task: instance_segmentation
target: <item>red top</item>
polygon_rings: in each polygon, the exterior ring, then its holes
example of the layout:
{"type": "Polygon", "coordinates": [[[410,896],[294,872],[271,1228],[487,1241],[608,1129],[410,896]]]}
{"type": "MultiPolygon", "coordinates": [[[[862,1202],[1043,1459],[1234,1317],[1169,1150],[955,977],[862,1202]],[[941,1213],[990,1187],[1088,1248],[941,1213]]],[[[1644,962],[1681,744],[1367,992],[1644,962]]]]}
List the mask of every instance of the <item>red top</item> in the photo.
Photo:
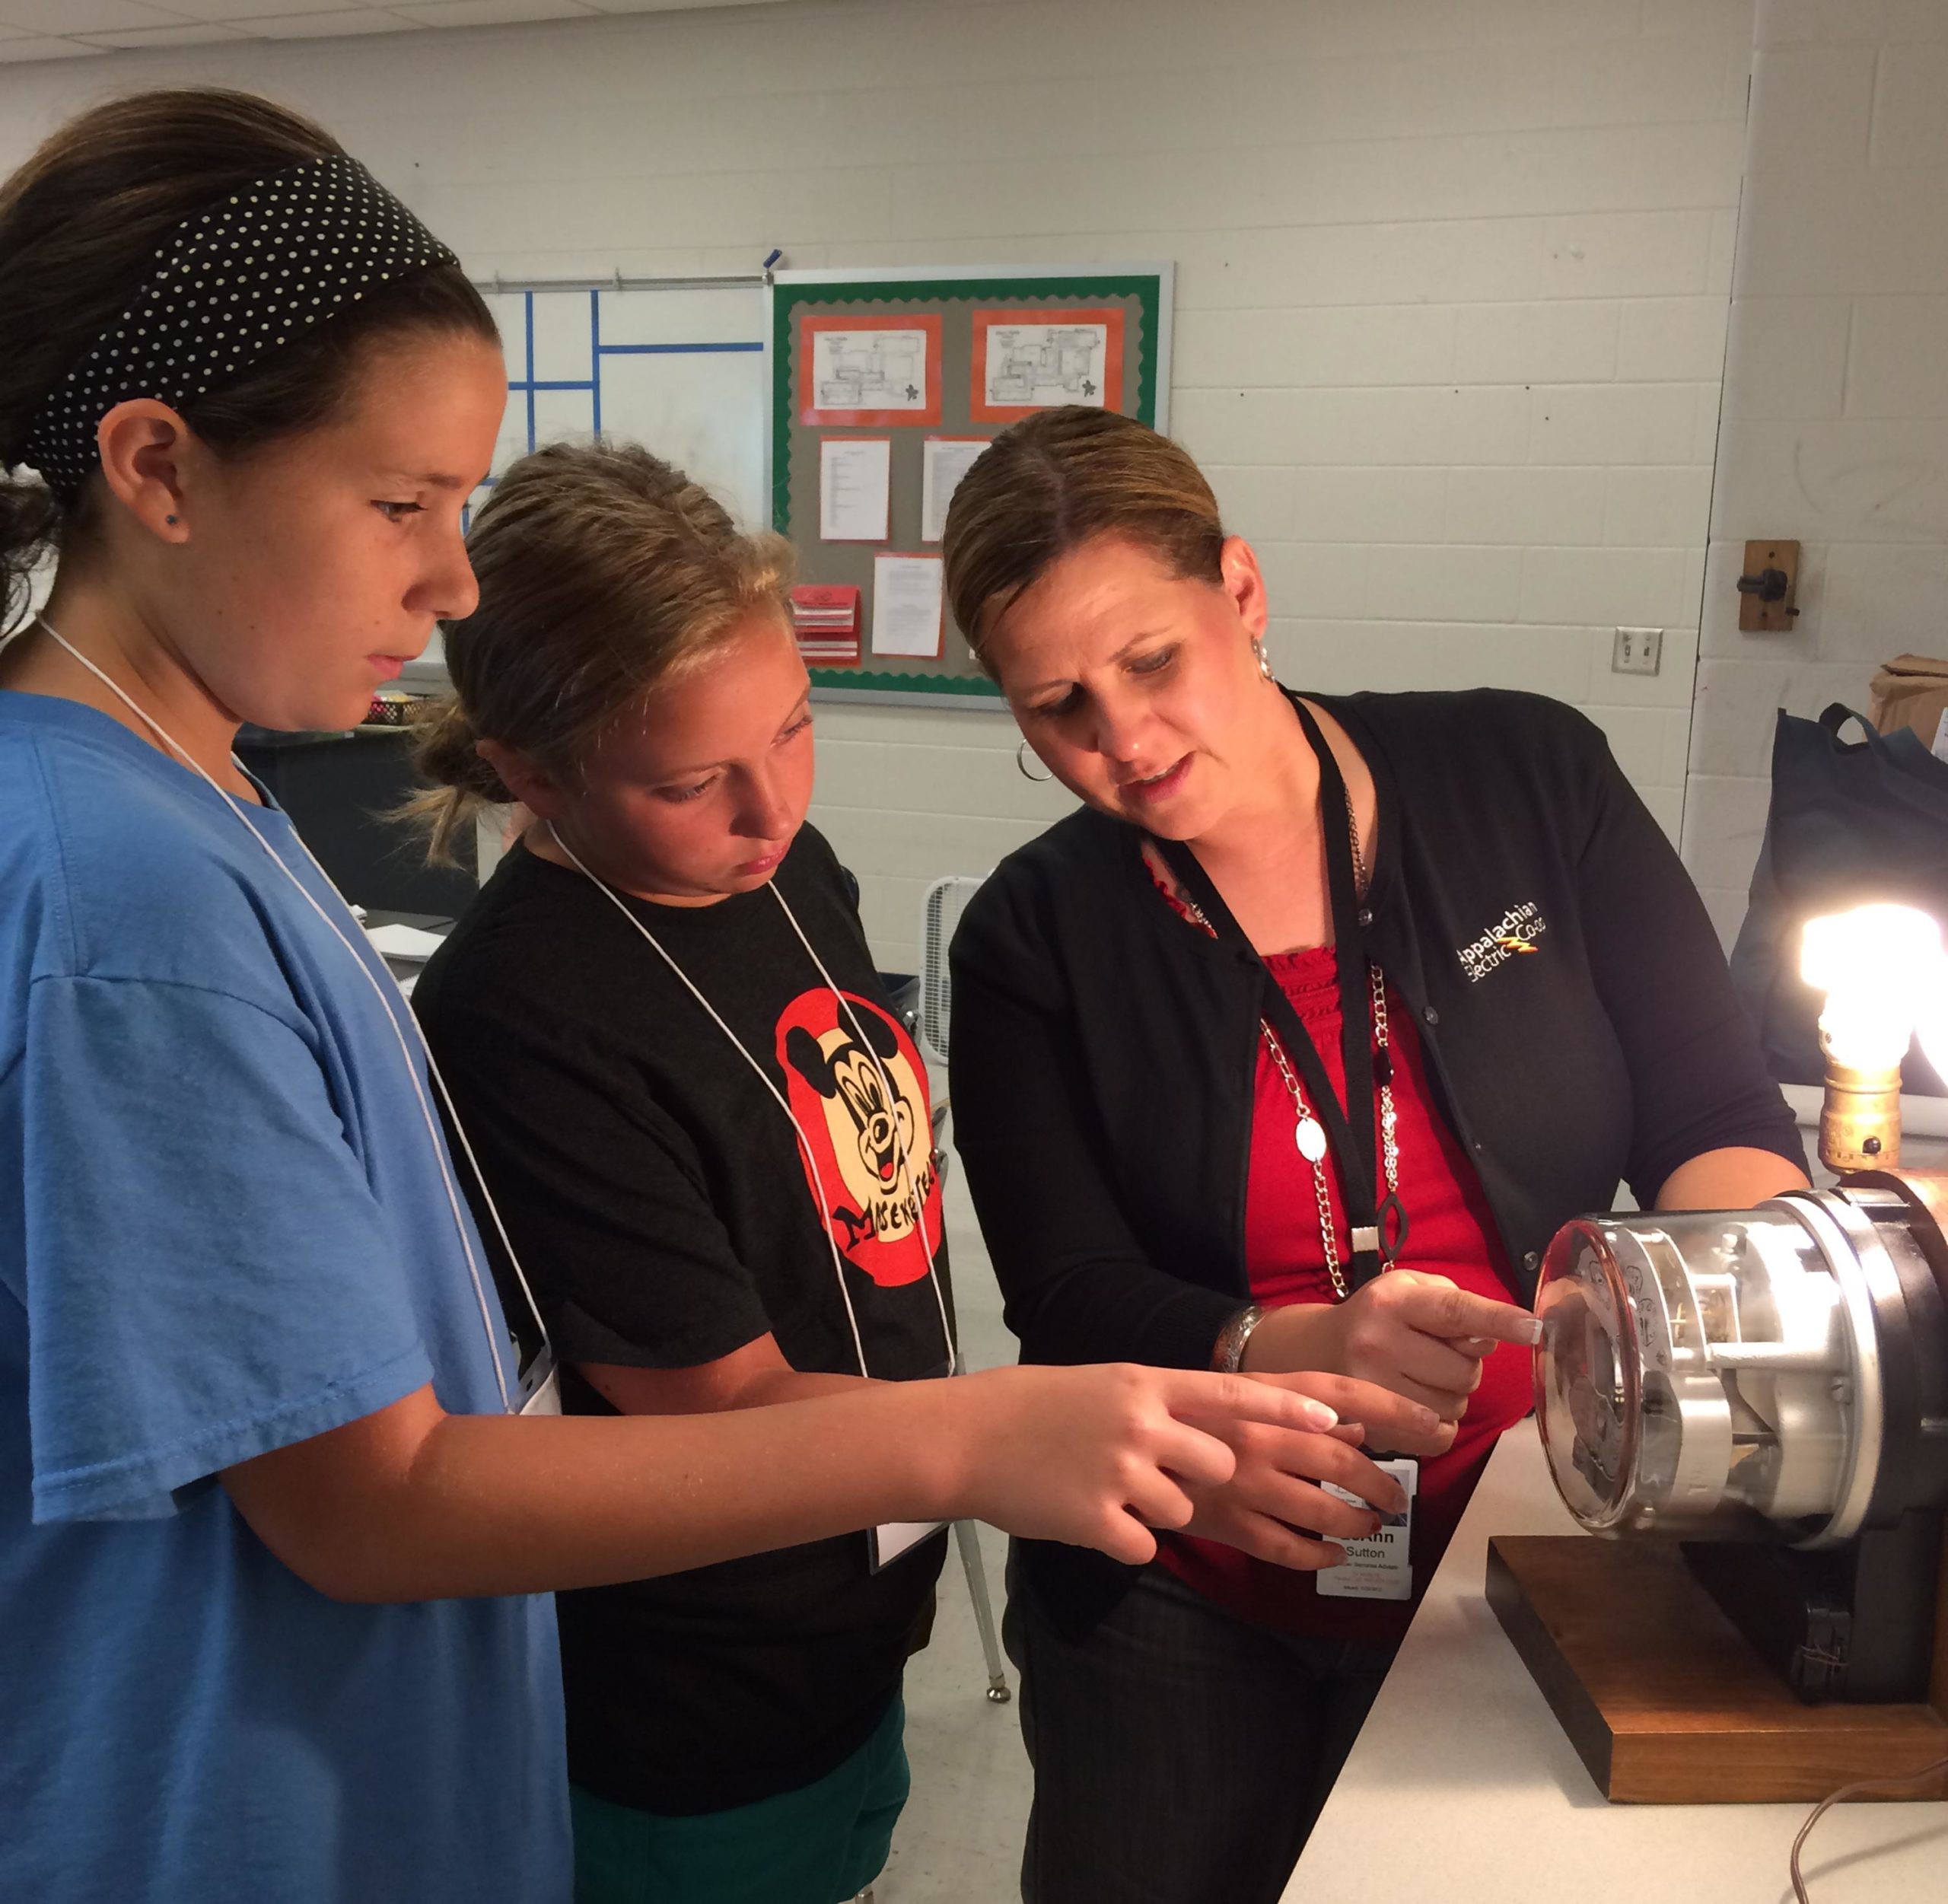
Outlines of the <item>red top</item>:
{"type": "MultiPolygon", "coordinates": [[[[1500,1432],[1523,1418],[1533,1403],[1529,1352],[1504,1343],[1488,1358],[1450,1450],[1421,1462],[1411,1545],[1415,1601],[1383,1602],[1320,1597],[1311,1575],[1259,1561],[1223,1544],[1173,1535],[1161,1539],[1160,1559],[1176,1576],[1228,1611],[1265,1626],[1337,1640],[1396,1641],[1431,1578],[1500,1432]]],[[[1399,1154],[1399,1192],[1410,1227],[1400,1266],[1444,1275],[1463,1288],[1508,1301],[1513,1286],[1487,1202],[1475,1173],[1435,1105],[1410,1011],[1389,987],[1387,995],[1399,1154]]],[[[1246,1262],[1253,1298],[1263,1307],[1337,1300],[1324,1265],[1313,1169],[1297,1151],[1292,1098],[1261,1040],[1258,1049],[1246,1224],[1246,1262]]],[[[1345,1099],[1335,951],[1326,947],[1265,960],[1312,1038],[1342,1105],[1345,1099]]],[[[1336,1159],[1327,1158],[1326,1176],[1342,1262],[1348,1252],[1336,1159]]]]}

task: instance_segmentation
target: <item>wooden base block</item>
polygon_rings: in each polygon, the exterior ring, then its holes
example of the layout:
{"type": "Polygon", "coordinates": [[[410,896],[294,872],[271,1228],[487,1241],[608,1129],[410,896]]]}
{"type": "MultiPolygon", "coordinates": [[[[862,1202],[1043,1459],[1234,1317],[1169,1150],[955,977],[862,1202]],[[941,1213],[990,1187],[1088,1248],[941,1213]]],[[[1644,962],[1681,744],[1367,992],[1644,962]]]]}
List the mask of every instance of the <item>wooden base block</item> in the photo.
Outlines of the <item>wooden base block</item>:
{"type": "MultiPolygon", "coordinates": [[[[1895,1776],[1948,1755],[1948,1720],[1929,1705],[1802,1705],[1696,1583],[1674,1547],[1574,1536],[1497,1537],[1489,1543],[1488,1600],[1604,1795],[1615,1803],[1814,1802],[1854,1778],[1895,1776]]],[[[1891,1796],[1939,1799],[1948,1796],[1947,1772],[1891,1796]]]]}

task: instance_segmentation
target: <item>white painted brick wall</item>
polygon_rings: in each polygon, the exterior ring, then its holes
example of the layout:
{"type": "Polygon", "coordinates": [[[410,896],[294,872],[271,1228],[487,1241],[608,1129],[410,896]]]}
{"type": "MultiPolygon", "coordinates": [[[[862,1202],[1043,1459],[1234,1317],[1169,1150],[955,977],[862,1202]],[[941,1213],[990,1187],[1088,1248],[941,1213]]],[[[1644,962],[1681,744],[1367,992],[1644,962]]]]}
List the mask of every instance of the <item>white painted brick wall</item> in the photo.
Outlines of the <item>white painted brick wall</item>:
{"type": "Polygon", "coordinates": [[[1948,655],[1948,6],[1940,0],[1759,0],[1744,209],[1730,325],[1683,850],[1728,943],[1736,931],[1764,823],[1775,709],[1812,715],[1836,699],[1864,711],[1876,664],[1905,651],[1948,655]],[[1800,619],[1790,634],[1741,635],[1734,585],[1746,540],[1776,537],[1801,542],[1800,619]]]}
{"type": "MultiPolygon", "coordinates": [[[[1743,147],[1752,2],[1746,0],[804,0],[804,4],[308,44],[202,48],[0,72],[0,159],[11,164],[65,112],[119,86],[214,79],[278,93],[321,116],[485,274],[747,270],[774,244],[798,266],[1167,257],[1179,263],[1174,422],[1273,578],[1275,655],[1286,677],[1324,689],[1526,685],[1589,707],[1673,833],[1682,810],[1724,331],[1743,147]],[[1664,672],[1652,680],[1609,672],[1617,622],[1667,626],[1664,672]]],[[[832,708],[822,714],[819,818],[863,880],[869,928],[883,964],[910,967],[918,896],[929,875],[983,870],[1062,807],[1016,774],[1012,725],[995,715],[832,708]]],[[[1918,68],[1890,78],[1877,121],[1892,165],[1938,139],[1918,68]]],[[[1895,319],[1860,343],[1863,388],[1899,375],[1903,332],[1895,319]]],[[[1883,277],[1899,270],[1900,248],[1853,235],[1883,277]]],[[[1838,75],[1843,119],[1861,81],[1838,75]]],[[[1902,202],[1943,228],[1919,191],[1902,202]]]]}

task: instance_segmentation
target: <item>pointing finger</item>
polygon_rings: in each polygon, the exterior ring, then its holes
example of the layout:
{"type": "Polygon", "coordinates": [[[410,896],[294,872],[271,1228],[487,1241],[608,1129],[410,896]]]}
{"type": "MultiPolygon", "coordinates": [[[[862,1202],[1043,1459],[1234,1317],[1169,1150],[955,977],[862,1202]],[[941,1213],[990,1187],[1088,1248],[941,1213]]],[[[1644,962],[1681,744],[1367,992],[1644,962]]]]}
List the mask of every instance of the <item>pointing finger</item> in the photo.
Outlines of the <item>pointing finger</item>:
{"type": "Polygon", "coordinates": [[[1533,1347],[1540,1339],[1540,1319],[1514,1304],[1456,1288],[1421,1286],[1403,1291],[1397,1310],[1401,1320],[1418,1330],[1452,1339],[1478,1336],[1533,1347]]]}

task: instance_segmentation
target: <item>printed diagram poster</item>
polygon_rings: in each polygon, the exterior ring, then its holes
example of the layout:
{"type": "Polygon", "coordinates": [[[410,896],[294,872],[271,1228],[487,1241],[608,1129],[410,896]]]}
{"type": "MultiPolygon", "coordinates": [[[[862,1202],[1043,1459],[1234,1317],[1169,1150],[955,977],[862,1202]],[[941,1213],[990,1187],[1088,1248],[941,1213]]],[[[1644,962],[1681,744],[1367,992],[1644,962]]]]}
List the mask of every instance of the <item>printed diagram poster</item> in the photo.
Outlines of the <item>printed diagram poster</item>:
{"type": "Polygon", "coordinates": [[[1124,313],[1119,308],[1070,310],[978,310],[973,313],[970,421],[1006,424],[1049,407],[1077,403],[1121,411],[1123,407],[1124,313]]]}
{"type": "Polygon", "coordinates": [[[941,420],[941,317],[937,313],[885,317],[832,317],[805,313],[799,319],[797,365],[799,421],[807,427],[874,427],[937,425],[941,420]]]}

